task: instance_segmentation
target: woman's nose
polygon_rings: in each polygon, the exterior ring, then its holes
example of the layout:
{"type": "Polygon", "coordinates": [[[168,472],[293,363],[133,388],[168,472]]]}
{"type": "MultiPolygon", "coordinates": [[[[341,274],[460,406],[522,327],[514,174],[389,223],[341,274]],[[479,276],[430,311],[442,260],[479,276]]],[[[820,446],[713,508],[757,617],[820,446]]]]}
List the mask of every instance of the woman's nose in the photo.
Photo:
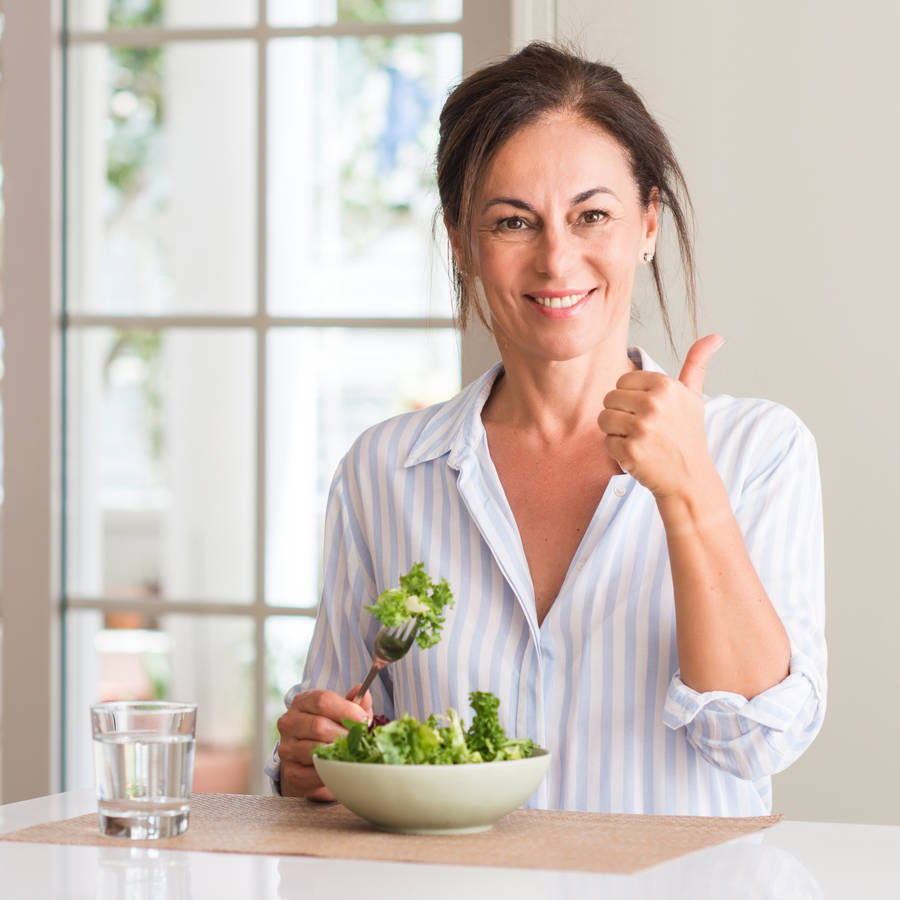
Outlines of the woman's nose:
{"type": "Polygon", "coordinates": [[[574,237],[568,227],[561,225],[546,225],[542,230],[536,249],[537,255],[536,263],[539,273],[548,277],[555,278],[568,274],[571,268],[574,252],[574,237]]]}

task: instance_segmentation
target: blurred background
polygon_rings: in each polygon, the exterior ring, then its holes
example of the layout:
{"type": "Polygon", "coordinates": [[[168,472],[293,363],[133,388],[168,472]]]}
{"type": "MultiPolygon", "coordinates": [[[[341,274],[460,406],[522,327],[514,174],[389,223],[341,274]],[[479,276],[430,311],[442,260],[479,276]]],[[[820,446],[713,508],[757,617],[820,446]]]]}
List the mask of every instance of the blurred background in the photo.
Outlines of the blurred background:
{"type": "Polygon", "coordinates": [[[459,356],[440,253],[431,240],[431,216],[437,201],[431,163],[438,110],[462,68],[460,33],[377,33],[379,24],[459,22],[460,2],[273,2],[268,5],[268,25],[321,28],[316,36],[271,36],[268,40],[215,36],[212,29],[256,25],[257,3],[211,0],[70,0],[69,254],[68,310],[78,317],[69,334],[67,542],[68,777],[71,784],[91,778],[84,701],[95,696],[192,697],[200,703],[197,790],[259,790],[258,736],[272,749],[283,692],[302,672],[319,586],[322,521],[331,474],[354,438],[370,423],[448,397],[460,387],[459,356]],[[128,35],[146,29],[209,29],[189,40],[128,43],[128,35]],[[327,34],[327,26],[370,25],[365,36],[327,34]],[[92,28],[107,32],[105,41],[77,37],[92,28]],[[115,611],[94,602],[100,596],[118,601],[115,611]]]}
{"type": "Polygon", "coordinates": [[[449,397],[460,388],[460,347],[451,319],[444,246],[431,235],[437,199],[433,170],[438,111],[463,66],[461,0],[268,0],[70,0],[64,5],[66,46],[58,155],[64,179],[59,306],[67,314],[60,336],[58,441],[64,460],[59,510],[58,569],[65,602],[56,651],[61,686],[59,784],[70,788],[92,783],[87,705],[103,698],[190,699],[200,703],[196,781],[197,790],[263,791],[262,763],[274,744],[283,693],[302,673],[319,591],[323,515],[330,479],[339,460],[366,425],[449,397]]]}
{"type": "MultiPolygon", "coordinates": [[[[900,629],[900,593],[892,562],[900,449],[890,340],[873,341],[872,326],[889,336],[900,324],[891,253],[898,189],[889,176],[900,149],[898,106],[900,7],[894,0],[866,0],[852,9],[836,2],[607,0],[20,0],[0,0],[0,227],[0,413],[2,568],[0,572],[0,801],[6,802],[91,783],[87,705],[112,696],[199,701],[198,790],[264,791],[261,765],[272,749],[282,693],[302,672],[319,591],[322,519],[332,470],[362,429],[380,419],[447,398],[494,360],[493,347],[477,329],[460,338],[452,324],[443,234],[433,229],[436,117],[448,89],[467,71],[534,38],[560,38],[621,69],[667,130],[684,169],[696,208],[702,332],[718,331],[728,338],[706,377],[707,392],[769,397],[794,408],[818,438],[825,501],[830,698],[825,728],[810,751],[775,781],[775,807],[790,818],[900,823],[900,780],[892,774],[900,725],[888,714],[900,689],[892,638],[900,629]]],[[[673,249],[663,240],[659,255],[669,276],[679,351],[667,349],[647,282],[637,284],[633,340],[674,373],[690,343],[673,249]]]]}

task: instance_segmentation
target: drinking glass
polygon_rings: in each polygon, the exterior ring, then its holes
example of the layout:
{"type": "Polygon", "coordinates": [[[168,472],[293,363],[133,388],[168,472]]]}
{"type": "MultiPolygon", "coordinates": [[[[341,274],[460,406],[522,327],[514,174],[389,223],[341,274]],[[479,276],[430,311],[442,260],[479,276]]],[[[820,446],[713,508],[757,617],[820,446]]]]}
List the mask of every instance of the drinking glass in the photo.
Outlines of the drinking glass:
{"type": "Polygon", "coordinates": [[[196,704],[168,702],[116,701],[91,706],[91,715],[100,830],[103,834],[136,839],[171,837],[184,833],[188,826],[196,731],[196,704]]]}

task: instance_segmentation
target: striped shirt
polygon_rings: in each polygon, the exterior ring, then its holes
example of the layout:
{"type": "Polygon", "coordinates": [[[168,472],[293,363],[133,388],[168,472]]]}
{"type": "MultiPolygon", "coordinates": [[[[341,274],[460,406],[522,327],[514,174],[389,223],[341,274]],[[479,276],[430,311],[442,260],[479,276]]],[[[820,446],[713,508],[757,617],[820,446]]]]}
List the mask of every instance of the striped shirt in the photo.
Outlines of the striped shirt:
{"type": "MultiPolygon", "coordinates": [[[[378,622],[363,608],[419,560],[434,578],[447,577],[456,598],[438,646],[413,651],[383,671],[372,687],[375,711],[394,718],[407,712],[420,719],[453,707],[469,722],[468,693],[489,690],[500,698],[500,719],[509,735],[531,738],[552,751],[551,770],[527,805],[544,808],[635,813],[741,816],[769,813],[772,805],[771,776],[796,760],[821,728],[825,710],[824,574],[821,493],[815,442],[805,425],[787,408],[765,400],[705,396],[705,421],[709,451],[723,480],[752,561],[791,641],[790,673],[782,682],[749,700],[727,690],[697,693],[679,679],[673,587],[664,529],[652,494],[626,473],[612,477],[575,554],[558,595],[542,623],[538,624],[531,578],[516,524],[490,457],[481,412],[502,366],[497,365],[450,401],[385,421],[362,434],[339,466],[332,485],[326,516],[324,590],[303,680],[286,694],[287,705],[296,693],[316,686],[344,694],[367,673],[378,622]]],[[[628,352],[640,369],[662,371],[637,347],[628,352]]],[[[275,754],[267,770],[278,790],[278,758],[275,754]]]]}

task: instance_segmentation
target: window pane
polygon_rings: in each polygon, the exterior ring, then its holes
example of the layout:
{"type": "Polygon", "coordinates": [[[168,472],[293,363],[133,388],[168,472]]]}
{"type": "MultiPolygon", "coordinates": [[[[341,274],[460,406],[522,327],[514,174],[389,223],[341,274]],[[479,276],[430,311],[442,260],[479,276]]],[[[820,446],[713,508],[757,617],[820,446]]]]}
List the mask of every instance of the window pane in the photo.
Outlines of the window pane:
{"type": "Polygon", "coordinates": [[[251,758],[255,659],[254,626],[250,618],[227,616],[152,615],[145,613],[106,613],[81,609],[67,614],[66,623],[68,654],[66,676],[67,704],[66,745],[68,789],[93,785],[89,707],[94,702],[116,699],[171,700],[198,703],[194,791],[248,792],[252,786],[251,758]]]}
{"type": "Polygon", "coordinates": [[[269,23],[275,25],[286,26],[327,25],[352,22],[361,23],[386,22],[400,23],[419,22],[448,22],[458,20],[462,14],[462,0],[268,0],[269,23]]]}
{"type": "Polygon", "coordinates": [[[267,618],[265,623],[266,681],[266,704],[265,715],[266,725],[262,758],[268,759],[278,738],[277,719],[285,712],[284,695],[287,690],[301,679],[314,627],[314,619],[303,616],[277,616],[267,618]]]}
{"type": "Polygon", "coordinates": [[[393,415],[425,406],[451,396],[460,388],[459,361],[456,331],[435,329],[424,331],[324,329],[282,329],[270,335],[268,350],[267,529],[266,590],[269,604],[312,606],[318,601],[322,552],[322,528],[328,489],[337,463],[363,429],[393,415]]]}
{"type": "Polygon", "coordinates": [[[75,29],[93,30],[150,27],[233,27],[255,25],[258,0],[84,0],[69,0],[69,26],[75,29]]]}
{"type": "Polygon", "coordinates": [[[338,316],[451,315],[445,249],[432,239],[432,218],[438,205],[433,163],[437,139],[437,117],[450,85],[460,78],[461,42],[458,34],[422,37],[314,39],[308,38],[273,40],[270,50],[269,89],[268,281],[270,310],[277,313],[338,316]]]}
{"type": "Polygon", "coordinates": [[[255,343],[251,332],[231,330],[114,331],[109,329],[79,329],[70,332],[69,372],[67,531],[69,593],[75,594],[180,599],[249,601],[254,589],[255,508],[255,343]]]}
{"type": "Polygon", "coordinates": [[[187,42],[165,47],[120,47],[80,46],[72,47],[68,185],[70,208],[67,236],[69,251],[69,307],[72,311],[154,314],[169,312],[245,313],[255,308],[256,140],[254,135],[256,102],[255,49],[251,42],[187,42]]]}

